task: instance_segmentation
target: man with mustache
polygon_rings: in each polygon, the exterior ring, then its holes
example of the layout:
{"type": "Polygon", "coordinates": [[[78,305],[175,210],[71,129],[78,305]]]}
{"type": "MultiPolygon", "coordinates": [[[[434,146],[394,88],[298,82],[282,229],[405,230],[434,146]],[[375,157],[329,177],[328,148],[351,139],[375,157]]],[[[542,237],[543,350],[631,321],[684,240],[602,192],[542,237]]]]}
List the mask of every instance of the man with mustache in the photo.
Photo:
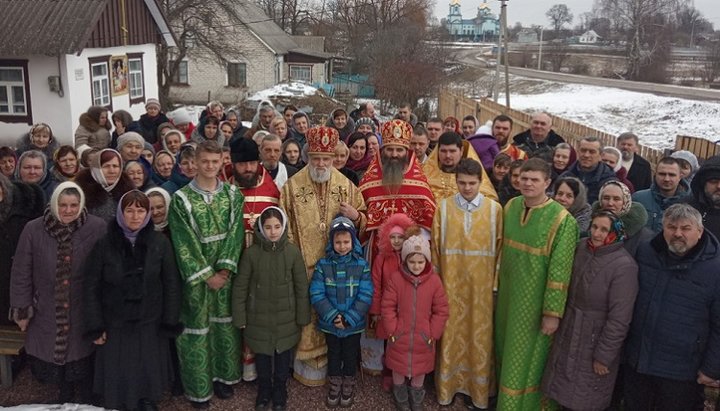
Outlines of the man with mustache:
{"type": "Polygon", "coordinates": [[[647,189],[652,185],[652,172],[650,163],[638,154],[639,144],[638,136],[630,132],[626,132],[619,135],[617,139],[617,148],[621,150],[622,155],[621,164],[627,171],[627,178],[633,185],[636,191],[647,189]]]}
{"type": "MultiPolygon", "coordinates": [[[[339,140],[338,130],[330,127],[322,126],[309,129],[306,134],[307,140],[309,161],[306,167],[290,178],[282,188],[280,205],[288,217],[288,239],[300,248],[307,268],[308,278],[312,276],[316,264],[320,258],[324,257],[332,220],[340,213],[352,221],[360,237],[364,234],[366,225],[365,204],[358,188],[333,166],[334,153],[339,140]]],[[[305,386],[320,386],[324,384],[327,370],[327,348],[324,335],[317,327],[317,316],[313,315],[311,323],[303,328],[301,339],[297,347],[293,368],[295,378],[305,386]]]]}
{"type": "Polygon", "coordinates": [[[359,185],[368,209],[368,223],[367,230],[369,241],[368,262],[377,252],[376,236],[380,226],[394,213],[405,213],[416,223],[429,232],[432,227],[432,222],[435,210],[435,199],[414,152],[409,149],[413,131],[412,126],[403,120],[396,119],[384,123],[382,129],[383,146],[370,165],[359,185]]]}
{"type": "Polygon", "coordinates": [[[636,257],[638,265],[639,289],[629,333],[625,345],[625,410],[694,410],[701,406],[703,386],[718,388],[720,384],[720,278],[717,271],[720,264],[720,241],[708,230],[704,230],[701,213],[686,204],[674,204],[663,213],[662,232],[649,242],[640,245],[636,257]]]}

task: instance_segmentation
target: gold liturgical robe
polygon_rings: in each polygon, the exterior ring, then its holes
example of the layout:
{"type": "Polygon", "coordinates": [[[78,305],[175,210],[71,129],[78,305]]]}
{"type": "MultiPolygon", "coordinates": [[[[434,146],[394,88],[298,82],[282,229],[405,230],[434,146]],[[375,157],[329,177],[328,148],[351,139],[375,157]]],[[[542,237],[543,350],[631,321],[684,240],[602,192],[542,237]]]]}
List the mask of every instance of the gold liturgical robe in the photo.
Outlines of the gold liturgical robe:
{"type": "Polygon", "coordinates": [[[433,224],[432,237],[432,260],[437,268],[449,300],[450,316],[444,333],[438,344],[438,356],[435,371],[435,383],[438,401],[442,405],[450,405],[456,393],[463,393],[470,396],[475,407],[488,408],[488,398],[496,389],[493,356],[493,291],[496,286],[496,269],[502,244],[503,226],[503,210],[501,205],[486,197],[480,197],[480,206],[472,211],[461,208],[457,195],[439,201],[433,224]]]}
{"type": "MultiPolygon", "coordinates": [[[[340,202],[346,202],[358,210],[362,215],[357,227],[358,237],[363,235],[366,227],[365,204],[361,193],[357,187],[341,173],[333,168],[330,180],[325,183],[317,184],[312,181],[309,174],[309,167],[305,167],[286,182],[282,189],[280,205],[288,217],[288,239],[300,248],[307,268],[308,279],[311,279],[317,261],[324,256],[331,222],[340,211],[340,202]]],[[[326,355],[327,351],[324,335],[317,327],[317,315],[313,310],[311,323],[303,328],[301,338],[297,348],[294,370],[296,379],[305,385],[314,386],[323,385],[325,381],[327,361],[326,355]]]]}
{"type": "MultiPolygon", "coordinates": [[[[448,173],[443,171],[440,167],[438,156],[438,147],[436,146],[426,161],[422,165],[422,169],[425,174],[436,201],[437,202],[444,198],[449,197],[458,192],[456,182],[456,177],[455,173],[448,173]]],[[[491,182],[484,169],[482,171],[482,179],[480,187],[480,193],[484,196],[492,199],[498,202],[498,196],[491,182]]],[[[475,160],[482,164],[477,154],[470,143],[463,139],[462,159],[467,158],[475,160]]]]}

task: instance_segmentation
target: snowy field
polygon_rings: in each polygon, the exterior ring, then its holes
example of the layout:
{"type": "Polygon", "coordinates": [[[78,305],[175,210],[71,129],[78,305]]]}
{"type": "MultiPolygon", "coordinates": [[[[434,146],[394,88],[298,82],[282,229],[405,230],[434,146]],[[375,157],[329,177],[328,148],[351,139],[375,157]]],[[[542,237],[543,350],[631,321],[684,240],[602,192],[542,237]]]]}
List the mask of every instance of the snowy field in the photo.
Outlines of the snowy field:
{"type": "MultiPolygon", "coordinates": [[[[714,141],[720,140],[720,102],[715,102],[683,99],[629,91],[613,88],[550,82],[543,82],[535,87],[523,87],[524,90],[511,90],[511,108],[527,112],[541,110],[610,133],[617,134],[630,130],[639,136],[642,144],[659,149],[674,148],[676,135],[686,135],[705,138],[714,141]]],[[[505,98],[503,93],[498,101],[504,104],[505,98]]]]}

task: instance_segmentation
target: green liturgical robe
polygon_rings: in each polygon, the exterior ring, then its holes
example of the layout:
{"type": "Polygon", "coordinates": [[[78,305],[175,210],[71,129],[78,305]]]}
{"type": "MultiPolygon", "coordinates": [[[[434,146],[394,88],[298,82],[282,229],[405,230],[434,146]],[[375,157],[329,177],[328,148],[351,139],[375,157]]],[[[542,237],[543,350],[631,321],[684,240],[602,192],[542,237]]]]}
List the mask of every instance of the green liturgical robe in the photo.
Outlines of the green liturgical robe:
{"type": "Polygon", "coordinates": [[[243,207],[243,196],[237,187],[218,181],[218,188],[213,192],[206,192],[197,187],[193,181],[173,195],[169,212],[169,225],[178,263],[178,267],[183,281],[183,301],[181,309],[181,319],[186,329],[176,340],[180,365],[181,376],[186,395],[190,400],[199,402],[209,400],[213,393],[212,381],[217,381],[229,384],[238,383],[241,378],[241,339],[239,330],[232,326],[231,311],[232,280],[237,273],[238,263],[244,242],[243,207]],[[212,290],[205,281],[223,268],[231,273],[230,280],[218,291],[212,290]]]}
{"type": "Polygon", "coordinates": [[[498,410],[533,411],[553,409],[557,406],[541,395],[540,385],[552,338],[541,333],[542,316],[562,318],[564,312],[571,275],[578,232],[576,220],[558,203],[551,199],[538,206],[526,208],[521,195],[513,199],[505,206],[504,217],[503,247],[498,280],[498,293],[496,313],[496,347],[499,382],[498,410]]]}

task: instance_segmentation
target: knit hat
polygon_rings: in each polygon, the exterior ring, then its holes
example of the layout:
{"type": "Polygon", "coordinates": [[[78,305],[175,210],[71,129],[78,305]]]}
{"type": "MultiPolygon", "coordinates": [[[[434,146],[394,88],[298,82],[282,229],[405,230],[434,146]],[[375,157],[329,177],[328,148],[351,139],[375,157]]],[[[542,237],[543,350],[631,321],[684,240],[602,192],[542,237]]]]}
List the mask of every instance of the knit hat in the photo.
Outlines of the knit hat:
{"type": "Polygon", "coordinates": [[[340,215],[333,219],[330,225],[329,241],[332,242],[336,233],[345,232],[350,232],[353,237],[356,237],[356,229],[354,223],[348,218],[340,215]]]}
{"type": "Polygon", "coordinates": [[[173,124],[178,125],[188,124],[192,122],[192,118],[187,110],[183,108],[174,111],[171,117],[173,124]]]}
{"type": "Polygon", "coordinates": [[[159,110],[161,110],[161,106],[159,100],[155,98],[148,98],[146,102],[145,107],[147,109],[154,106],[155,107],[159,110]]]}
{"type": "Polygon", "coordinates": [[[483,125],[478,128],[475,134],[476,135],[485,135],[492,136],[492,121],[488,121],[483,125]]]}
{"type": "Polygon", "coordinates": [[[255,161],[259,161],[259,154],[258,145],[252,140],[244,137],[232,140],[230,144],[230,154],[232,163],[237,163],[255,161]]]}
{"type": "Polygon", "coordinates": [[[697,158],[692,152],[685,150],[681,150],[675,152],[671,154],[671,157],[677,159],[686,161],[690,164],[691,168],[691,175],[695,174],[698,170],[700,166],[697,158]]]}
{"type": "Polygon", "coordinates": [[[401,253],[401,258],[404,263],[409,255],[417,253],[421,254],[425,257],[428,262],[431,262],[430,246],[428,241],[419,235],[414,235],[405,240],[401,253]]]}
{"type": "Polygon", "coordinates": [[[153,145],[148,142],[144,142],[143,146],[143,150],[147,150],[150,151],[154,156],[155,154],[155,149],[153,145]]]}
{"type": "Polygon", "coordinates": [[[136,142],[140,144],[143,148],[146,140],[137,132],[128,131],[118,137],[117,144],[117,150],[120,151],[124,145],[130,142],[136,142]]]}
{"type": "Polygon", "coordinates": [[[355,121],[355,128],[356,132],[357,130],[362,124],[369,125],[372,127],[372,132],[375,133],[377,132],[376,126],[372,119],[367,117],[361,117],[355,121]]]}

